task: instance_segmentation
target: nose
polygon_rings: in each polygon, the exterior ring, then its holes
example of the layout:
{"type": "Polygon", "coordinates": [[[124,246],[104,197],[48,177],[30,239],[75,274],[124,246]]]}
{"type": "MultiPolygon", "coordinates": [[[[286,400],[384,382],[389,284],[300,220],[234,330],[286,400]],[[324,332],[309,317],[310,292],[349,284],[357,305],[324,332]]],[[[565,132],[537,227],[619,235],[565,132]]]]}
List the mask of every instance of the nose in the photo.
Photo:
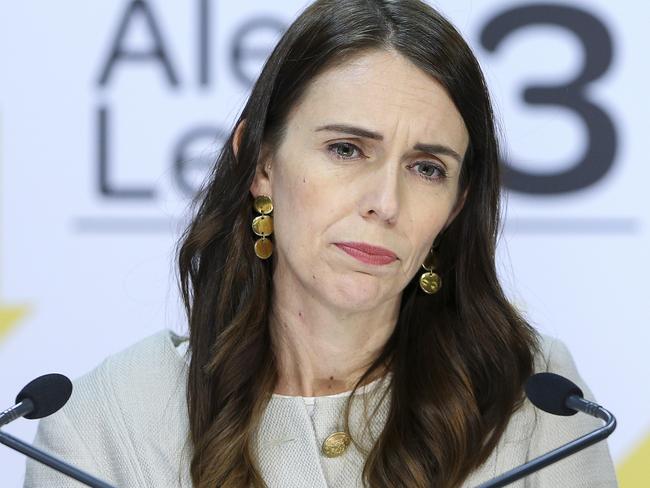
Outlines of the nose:
{"type": "Polygon", "coordinates": [[[377,165],[365,180],[362,196],[360,200],[360,213],[365,218],[372,219],[376,219],[389,225],[393,225],[396,221],[400,211],[400,197],[399,164],[392,164],[388,161],[383,164],[377,165]]]}

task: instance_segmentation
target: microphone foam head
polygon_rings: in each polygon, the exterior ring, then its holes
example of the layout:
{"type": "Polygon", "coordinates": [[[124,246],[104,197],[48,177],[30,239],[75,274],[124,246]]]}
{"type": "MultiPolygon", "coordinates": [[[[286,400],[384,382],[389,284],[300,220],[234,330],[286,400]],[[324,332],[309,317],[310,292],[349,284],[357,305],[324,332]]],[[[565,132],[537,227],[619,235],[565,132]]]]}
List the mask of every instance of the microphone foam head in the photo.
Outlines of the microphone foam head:
{"type": "Polygon", "coordinates": [[[564,377],[553,373],[544,372],[533,375],[527,381],[525,385],[526,394],[530,401],[538,408],[552,414],[567,416],[574,415],[577,411],[567,407],[565,403],[567,398],[572,395],[576,395],[582,398],[584,394],[579,387],[571,381],[564,377]]]}
{"type": "Polygon", "coordinates": [[[54,373],[38,377],[26,385],[19,393],[16,398],[16,404],[26,399],[30,399],[34,405],[34,410],[23,417],[28,419],[37,419],[48,416],[59,410],[67,402],[71,395],[72,391],[72,383],[66,376],[54,373]]]}

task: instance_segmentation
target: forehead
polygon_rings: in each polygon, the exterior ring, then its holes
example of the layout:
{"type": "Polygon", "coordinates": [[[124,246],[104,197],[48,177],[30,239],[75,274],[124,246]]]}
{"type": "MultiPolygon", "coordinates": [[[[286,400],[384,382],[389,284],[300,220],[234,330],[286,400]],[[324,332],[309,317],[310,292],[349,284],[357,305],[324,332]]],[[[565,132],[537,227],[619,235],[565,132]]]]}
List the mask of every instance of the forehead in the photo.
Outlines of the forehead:
{"type": "Polygon", "coordinates": [[[309,128],[316,122],[342,122],[359,125],[382,133],[387,140],[400,133],[408,132],[408,138],[422,142],[445,142],[451,145],[460,153],[464,153],[468,139],[466,127],[458,110],[442,85],[432,76],[419,68],[399,53],[387,51],[371,51],[359,55],[341,64],[325,70],[312,81],[292,113],[293,119],[299,119],[301,127],[309,128]]]}

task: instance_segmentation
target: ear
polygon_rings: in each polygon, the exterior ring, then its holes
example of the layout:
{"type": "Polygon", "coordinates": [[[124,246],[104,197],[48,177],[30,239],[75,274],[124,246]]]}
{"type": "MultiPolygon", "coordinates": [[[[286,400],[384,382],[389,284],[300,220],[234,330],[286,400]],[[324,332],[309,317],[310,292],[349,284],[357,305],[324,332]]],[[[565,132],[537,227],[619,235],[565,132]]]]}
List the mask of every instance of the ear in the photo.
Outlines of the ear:
{"type": "Polygon", "coordinates": [[[455,205],[443,228],[444,232],[458,215],[464,206],[465,202],[467,198],[469,188],[466,188],[461,195],[460,194],[455,205]]]}
{"type": "MultiPolygon", "coordinates": [[[[250,189],[251,194],[255,197],[260,195],[264,195],[272,197],[271,190],[271,169],[270,158],[267,157],[267,151],[263,149],[262,154],[258,162],[253,180],[250,189]]],[[[245,129],[246,119],[242,119],[238,124],[235,130],[232,143],[232,148],[236,158],[238,154],[242,137],[245,129]]]]}
{"type": "Polygon", "coordinates": [[[268,162],[261,161],[257,166],[255,174],[250,189],[250,193],[255,197],[262,195],[272,197],[271,166],[268,162]]]}

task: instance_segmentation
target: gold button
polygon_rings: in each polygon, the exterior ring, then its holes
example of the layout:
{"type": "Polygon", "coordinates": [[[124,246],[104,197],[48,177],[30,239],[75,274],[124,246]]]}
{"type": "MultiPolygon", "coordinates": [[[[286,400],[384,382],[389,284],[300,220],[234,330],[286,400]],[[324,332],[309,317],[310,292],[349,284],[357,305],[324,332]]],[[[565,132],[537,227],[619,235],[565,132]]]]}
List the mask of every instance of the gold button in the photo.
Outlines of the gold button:
{"type": "Polygon", "coordinates": [[[337,457],[344,453],[349,445],[351,441],[350,437],[347,433],[343,432],[335,432],[330,435],[323,441],[322,448],[322,452],[325,456],[330,458],[337,457]]]}

